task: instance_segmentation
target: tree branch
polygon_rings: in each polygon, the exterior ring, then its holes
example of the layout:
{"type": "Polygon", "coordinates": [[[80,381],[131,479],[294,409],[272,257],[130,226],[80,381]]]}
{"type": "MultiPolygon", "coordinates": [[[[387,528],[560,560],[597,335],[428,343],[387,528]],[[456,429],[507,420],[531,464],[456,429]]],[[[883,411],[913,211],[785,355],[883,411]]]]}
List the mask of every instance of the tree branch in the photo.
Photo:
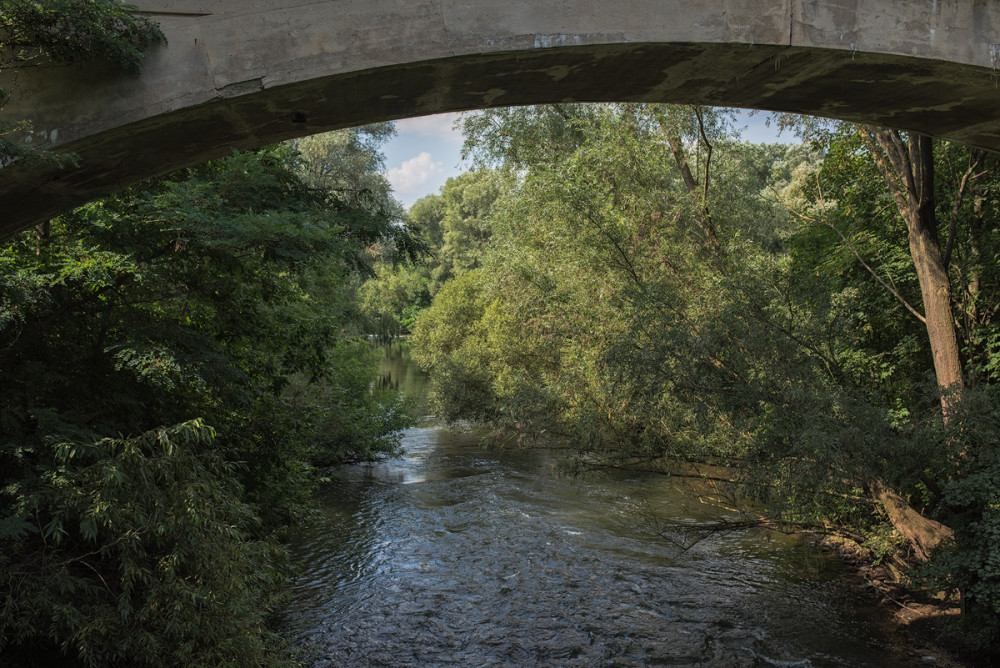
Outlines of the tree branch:
{"type": "Polygon", "coordinates": [[[820,219],[809,216],[796,210],[786,203],[773,187],[769,187],[785,208],[791,213],[797,217],[808,222],[823,224],[835,232],[853,253],[860,264],[887,290],[909,311],[922,323],[926,324],[926,317],[916,309],[891,285],[884,280],[865,260],[851,241],[832,223],[825,219],[820,219]]]}
{"type": "Polygon", "coordinates": [[[947,244],[944,253],[943,264],[946,269],[949,267],[954,247],[957,223],[966,190],[970,181],[977,179],[985,173],[975,174],[976,169],[981,165],[985,152],[975,149],[970,157],[969,165],[962,177],[955,195],[950,219],[947,244]]]}

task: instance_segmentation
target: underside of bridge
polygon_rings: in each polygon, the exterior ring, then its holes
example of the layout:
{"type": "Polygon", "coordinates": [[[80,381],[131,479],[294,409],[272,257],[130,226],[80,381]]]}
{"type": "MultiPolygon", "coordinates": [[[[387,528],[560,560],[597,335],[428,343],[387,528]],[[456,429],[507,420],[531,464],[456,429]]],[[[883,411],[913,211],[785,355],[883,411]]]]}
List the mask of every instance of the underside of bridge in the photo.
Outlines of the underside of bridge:
{"type": "Polygon", "coordinates": [[[995,69],[1000,53],[1000,3],[961,0],[906,4],[890,0],[626,0],[612,3],[589,0],[365,0],[145,0],[139,8],[160,21],[170,43],[151,52],[140,75],[127,75],[98,62],[21,71],[1,120],[30,119],[35,132],[29,139],[78,156],[76,167],[16,163],[0,169],[0,236],[7,236],[69,208],[144,179],[241,149],[343,127],[426,114],[499,106],[572,101],[622,101],[696,103],[795,112],[912,130],[1000,151],[1000,92],[995,69]]]}

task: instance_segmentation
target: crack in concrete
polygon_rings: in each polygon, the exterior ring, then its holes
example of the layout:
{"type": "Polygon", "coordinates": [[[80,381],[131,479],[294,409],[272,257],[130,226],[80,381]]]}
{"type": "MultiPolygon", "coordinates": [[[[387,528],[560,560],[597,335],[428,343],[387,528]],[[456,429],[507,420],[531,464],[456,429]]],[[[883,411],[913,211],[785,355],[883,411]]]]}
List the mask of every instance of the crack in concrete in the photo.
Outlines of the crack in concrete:
{"type": "Polygon", "coordinates": [[[259,77],[234,83],[216,89],[216,96],[220,98],[230,98],[250,93],[262,91],[265,87],[263,77],[259,77]]]}

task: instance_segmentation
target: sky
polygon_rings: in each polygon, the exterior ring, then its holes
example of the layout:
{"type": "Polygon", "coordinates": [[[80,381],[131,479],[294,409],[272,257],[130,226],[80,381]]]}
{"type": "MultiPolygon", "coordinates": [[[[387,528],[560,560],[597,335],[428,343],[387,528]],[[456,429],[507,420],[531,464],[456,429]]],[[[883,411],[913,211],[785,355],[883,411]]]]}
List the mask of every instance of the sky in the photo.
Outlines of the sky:
{"type": "MultiPolygon", "coordinates": [[[[462,135],[460,131],[454,128],[454,122],[461,115],[457,113],[443,114],[407,119],[396,122],[397,135],[383,146],[387,169],[385,173],[393,188],[395,196],[408,209],[415,201],[428,194],[437,194],[447,179],[471,168],[470,164],[461,160],[462,135]]],[[[749,112],[741,112],[738,117],[744,139],[753,143],[782,141],[786,143],[795,140],[788,133],[779,136],[775,128],[766,126],[768,115],[764,112],[758,112],[751,116],[749,112]]]]}
{"type": "Polygon", "coordinates": [[[452,127],[460,115],[456,112],[401,120],[395,123],[397,135],[383,146],[387,169],[386,174],[396,196],[407,209],[418,199],[426,195],[437,193],[449,177],[455,176],[471,167],[468,163],[463,163],[460,156],[462,143],[462,133],[452,127]]]}

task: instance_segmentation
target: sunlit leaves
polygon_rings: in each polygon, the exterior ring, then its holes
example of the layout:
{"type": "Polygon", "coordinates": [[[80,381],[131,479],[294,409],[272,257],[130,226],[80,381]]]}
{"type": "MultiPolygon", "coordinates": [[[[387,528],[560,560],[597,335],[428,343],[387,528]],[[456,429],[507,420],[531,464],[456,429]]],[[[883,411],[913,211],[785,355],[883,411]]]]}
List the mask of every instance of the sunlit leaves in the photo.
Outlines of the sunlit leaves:
{"type": "MultiPolygon", "coordinates": [[[[698,110],[633,105],[565,106],[490,111],[465,118],[466,150],[483,163],[508,167],[514,184],[491,206],[491,236],[476,270],[445,284],[417,324],[414,342],[419,361],[433,370],[436,406],[444,417],[480,419],[512,434],[546,434],[605,461],[711,461],[737,464],[747,492],[787,518],[826,523],[863,541],[877,560],[906,553],[905,541],[877,514],[871,486],[885,482],[956,531],[956,546],[942,551],[932,571],[937,583],[961,586],[988,636],[997,630],[995,405],[970,400],[952,428],[943,429],[923,326],[904,303],[921,304],[905,226],[868,148],[850,125],[808,124],[809,147],[753,146],[727,141],[723,124],[693,123],[698,110]],[[717,245],[704,231],[707,210],[717,231],[717,245]],[[711,180],[705,177],[712,144],[711,180]]],[[[937,146],[939,231],[943,248],[951,248],[951,287],[969,372],[993,399],[997,354],[997,234],[996,160],[944,141],[937,146]]]]}

